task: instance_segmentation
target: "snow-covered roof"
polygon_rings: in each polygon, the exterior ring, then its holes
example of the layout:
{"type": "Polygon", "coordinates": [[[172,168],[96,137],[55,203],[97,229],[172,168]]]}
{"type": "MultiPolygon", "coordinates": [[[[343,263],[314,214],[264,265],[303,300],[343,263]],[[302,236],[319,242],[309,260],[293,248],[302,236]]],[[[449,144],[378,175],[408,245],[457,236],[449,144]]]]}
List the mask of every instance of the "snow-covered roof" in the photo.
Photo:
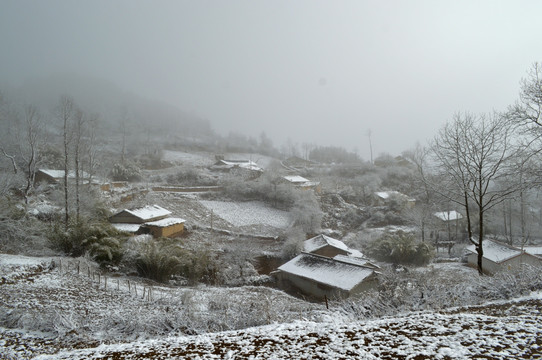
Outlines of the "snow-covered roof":
{"type": "Polygon", "coordinates": [[[145,223],[145,225],[160,227],[167,227],[173,225],[184,223],[185,223],[186,220],[181,218],[167,218],[159,220],[145,223]]]}
{"type": "Polygon", "coordinates": [[[263,169],[262,168],[258,166],[258,164],[250,160],[220,160],[219,163],[229,168],[236,167],[238,167],[250,170],[257,171],[263,171],[263,169]]]}
{"type": "Polygon", "coordinates": [[[463,218],[463,216],[461,214],[454,210],[450,211],[438,212],[434,213],[434,217],[435,216],[441,220],[444,221],[450,221],[459,220],[463,218]]]}
{"type": "Polygon", "coordinates": [[[134,209],[128,209],[124,211],[139,218],[143,220],[151,220],[160,217],[167,216],[171,214],[171,212],[163,208],[158,205],[148,205],[143,207],[134,209]]]}
{"type": "MultiPolygon", "coordinates": [[[[41,172],[51,177],[56,179],[63,178],[65,173],[65,171],[64,170],[44,169],[39,169],[41,172]]],[[[80,171],[79,176],[82,178],[89,178],[90,176],[89,174],[83,171],[80,171]]],[[[71,170],[69,171],[68,172],[68,178],[75,178],[75,171],[71,170]]]]}
{"type": "Polygon", "coordinates": [[[525,252],[535,256],[541,257],[542,255],[542,246],[525,246],[522,248],[526,251],[525,252]]]}
{"type": "Polygon", "coordinates": [[[333,259],[340,261],[349,263],[360,266],[367,267],[375,269],[379,269],[380,267],[376,265],[371,263],[369,259],[361,257],[348,256],[339,254],[339,255],[334,256],[333,259]]]}
{"type": "Polygon", "coordinates": [[[135,233],[139,230],[140,224],[119,223],[112,223],[111,225],[117,230],[131,233],[135,233]]]}
{"type": "Polygon", "coordinates": [[[381,198],[385,200],[389,199],[392,196],[400,197],[405,199],[408,201],[415,201],[415,199],[411,198],[404,194],[397,191],[381,191],[379,192],[375,192],[376,195],[381,198]]]}
{"type": "Polygon", "coordinates": [[[308,252],[312,252],[321,248],[325,246],[329,245],[342,250],[348,251],[348,247],[341,241],[327,236],[322,234],[321,234],[309,239],[304,241],[304,251],[308,252]]]}
{"type": "MultiPolygon", "coordinates": [[[[496,263],[501,263],[512,258],[522,254],[521,250],[489,239],[483,240],[483,256],[487,259],[496,263]]],[[[466,248],[469,251],[473,253],[477,253],[474,244],[466,248]]]]}
{"type": "Polygon", "coordinates": [[[363,257],[363,255],[360,251],[350,248],[345,244],[341,241],[322,234],[321,234],[309,239],[304,241],[304,251],[310,253],[322,248],[326,246],[331,246],[344,251],[348,252],[350,256],[355,257],[363,257]]]}
{"type": "Polygon", "coordinates": [[[287,273],[308,279],[323,284],[349,291],[362,282],[374,273],[372,269],[354,264],[317,255],[311,254],[303,253],[279,267],[278,270],[287,273]]]}
{"type": "Polygon", "coordinates": [[[305,183],[309,182],[309,180],[303,177],[296,175],[290,175],[288,176],[284,176],[284,180],[285,179],[290,182],[295,183],[305,183]]]}

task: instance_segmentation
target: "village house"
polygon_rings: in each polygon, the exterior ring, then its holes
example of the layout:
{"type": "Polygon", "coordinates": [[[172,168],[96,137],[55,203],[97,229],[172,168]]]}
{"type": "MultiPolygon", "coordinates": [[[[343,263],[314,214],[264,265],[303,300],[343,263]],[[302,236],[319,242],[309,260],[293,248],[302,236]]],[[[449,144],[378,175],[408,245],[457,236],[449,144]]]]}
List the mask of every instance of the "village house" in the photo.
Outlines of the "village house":
{"type": "Polygon", "coordinates": [[[171,212],[157,205],[148,205],[134,209],[125,209],[110,217],[109,219],[113,226],[118,230],[133,233],[151,234],[155,237],[167,237],[183,233],[185,220],[180,218],[170,218],[171,212]]]}
{"type": "Polygon", "coordinates": [[[381,191],[373,193],[375,194],[376,205],[385,206],[391,206],[394,202],[398,205],[402,207],[411,208],[415,206],[416,200],[408,196],[397,191],[381,191]]]}
{"type": "Polygon", "coordinates": [[[315,254],[302,253],[293,259],[282,265],[272,274],[277,280],[278,286],[286,290],[291,290],[299,292],[305,295],[319,299],[346,298],[374,288],[377,284],[377,272],[372,264],[368,264],[361,259],[356,259],[341,255],[331,258],[315,254]]]}
{"type": "Polygon", "coordinates": [[[435,226],[435,230],[432,235],[435,239],[436,242],[456,242],[461,240],[464,232],[465,226],[462,214],[454,210],[448,211],[436,212],[433,214],[435,226]]]}
{"type": "Polygon", "coordinates": [[[298,175],[290,175],[282,177],[286,183],[287,183],[305,190],[313,189],[316,193],[320,193],[321,191],[321,184],[318,182],[311,181],[305,178],[298,175]]]}
{"type": "Polygon", "coordinates": [[[304,241],[304,250],[305,252],[333,258],[338,255],[344,255],[358,258],[362,258],[363,254],[359,251],[354,249],[351,249],[347,246],[341,241],[327,236],[322,234],[321,234],[309,239],[304,241]]]}
{"type": "MultiPolygon", "coordinates": [[[[64,180],[65,170],[42,169],[38,169],[35,174],[35,183],[45,182],[51,184],[55,184],[60,183],[64,180]]],[[[86,181],[87,183],[90,178],[90,175],[84,171],[80,171],[79,176],[81,181],[86,181]]],[[[68,171],[68,179],[73,181],[76,177],[75,171],[68,171]]]]}
{"type": "Polygon", "coordinates": [[[134,209],[127,209],[123,210],[112,216],[109,219],[111,223],[120,223],[141,224],[166,218],[171,214],[171,212],[157,205],[149,205],[134,209]]]}
{"type": "Polygon", "coordinates": [[[163,237],[170,237],[182,233],[184,230],[184,226],[185,220],[181,218],[174,218],[172,217],[146,223],[140,226],[138,233],[151,234],[154,238],[163,237]]]}
{"type": "MultiPolygon", "coordinates": [[[[505,270],[518,269],[523,265],[542,266],[542,258],[534,255],[524,250],[489,239],[483,240],[483,248],[482,269],[485,273],[492,274],[504,269],[505,270]]],[[[470,266],[477,268],[478,254],[474,245],[470,245],[466,250],[468,251],[467,262],[470,266]]]]}

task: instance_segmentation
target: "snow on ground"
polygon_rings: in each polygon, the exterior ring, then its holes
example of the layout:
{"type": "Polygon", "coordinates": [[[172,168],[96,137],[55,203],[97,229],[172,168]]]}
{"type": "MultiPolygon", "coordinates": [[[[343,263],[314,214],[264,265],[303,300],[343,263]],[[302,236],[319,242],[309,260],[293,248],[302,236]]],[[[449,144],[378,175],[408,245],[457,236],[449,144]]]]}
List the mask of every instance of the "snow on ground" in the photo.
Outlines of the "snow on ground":
{"type": "Polygon", "coordinates": [[[200,203],[220,217],[235,226],[244,226],[261,224],[279,228],[287,228],[290,224],[291,220],[288,212],[272,208],[261,202],[254,201],[248,202],[235,202],[213,201],[200,201],[200,203]]]}
{"type": "Polygon", "coordinates": [[[322,305],[308,303],[271,288],[247,286],[229,288],[205,286],[189,287],[172,287],[151,283],[142,279],[100,274],[99,267],[85,259],[55,258],[56,268],[42,258],[30,258],[3,254],[0,258],[0,359],[28,359],[40,354],[51,354],[61,350],[95,347],[102,343],[133,341],[137,339],[149,339],[190,333],[195,334],[235,329],[300,319],[320,320],[324,311],[322,305]]]}
{"type": "MultiPolygon", "coordinates": [[[[87,275],[85,259],[55,258],[56,267],[47,266],[47,259],[0,255],[0,359],[301,359],[461,359],[484,358],[490,359],[537,358],[542,357],[542,332],[541,321],[542,295],[538,293],[512,300],[438,311],[413,312],[370,320],[353,320],[350,314],[337,309],[326,310],[322,305],[307,303],[276,290],[263,287],[220,288],[205,286],[186,288],[175,288],[153,285],[152,298],[142,296],[143,286],[151,286],[136,279],[110,278],[108,288],[87,275]],[[138,296],[133,293],[134,283],[139,288],[138,296]],[[75,265],[81,265],[81,271],[76,271],[75,265]],[[131,292],[125,283],[131,281],[131,292]]],[[[436,268],[453,270],[449,264],[436,264],[436,268]]]]}
{"type": "Polygon", "coordinates": [[[179,164],[187,164],[195,166],[208,166],[213,164],[214,160],[213,156],[208,153],[192,153],[182,152],[178,151],[164,150],[163,160],[179,164]]]}
{"type": "Polygon", "coordinates": [[[276,324],[242,330],[192,336],[172,337],[156,340],[139,341],[125,344],[104,345],[91,349],[62,352],[51,356],[41,355],[36,359],[163,359],[180,358],[203,359],[385,359],[461,359],[484,358],[490,359],[539,358],[542,353],[542,329],[539,325],[541,304],[540,299],[532,298],[524,301],[471,308],[466,312],[460,309],[437,313],[432,312],[414,313],[407,316],[360,322],[350,322],[343,319],[322,323],[299,321],[288,324],[276,324]]]}

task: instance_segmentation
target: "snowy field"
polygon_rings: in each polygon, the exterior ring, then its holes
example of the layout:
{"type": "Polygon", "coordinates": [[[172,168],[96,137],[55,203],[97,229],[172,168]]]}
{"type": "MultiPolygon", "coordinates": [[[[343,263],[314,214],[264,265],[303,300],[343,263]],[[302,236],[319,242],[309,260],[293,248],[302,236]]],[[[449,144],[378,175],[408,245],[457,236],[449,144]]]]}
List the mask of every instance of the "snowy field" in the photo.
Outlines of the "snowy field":
{"type": "Polygon", "coordinates": [[[254,201],[248,202],[235,202],[213,201],[200,201],[200,203],[220,217],[235,226],[248,226],[261,224],[278,228],[287,228],[291,222],[290,217],[288,212],[275,209],[268,206],[261,202],[254,201]]]}
{"type": "Polygon", "coordinates": [[[189,164],[195,166],[209,166],[213,164],[215,160],[209,153],[189,153],[177,151],[164,150],[164,154],[163,156],[164,160],[177,164],[189,164]]]}

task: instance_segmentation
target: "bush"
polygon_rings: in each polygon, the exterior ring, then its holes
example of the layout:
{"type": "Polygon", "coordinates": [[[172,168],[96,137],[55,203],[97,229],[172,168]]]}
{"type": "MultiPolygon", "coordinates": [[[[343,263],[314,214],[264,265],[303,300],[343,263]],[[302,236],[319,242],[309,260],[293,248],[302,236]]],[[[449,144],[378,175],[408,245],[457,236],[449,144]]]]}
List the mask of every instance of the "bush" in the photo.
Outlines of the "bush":
{"type": "Polygon", "coordinates": [[[425,265],[434,257],[434,250],[430,244],[421,242],[416,243],[415,235],[400,231],[392,234],[390,233],[384,235],[380,238],[370,243],[366,249],[366,253],[377,260],[390,262],[396,264],[425,265]]]}
{"type": "Polygon", "coordinates": [[[157,241],[149,241],[144,244],[140,254],[137,258],[135,263],[139,275],[160,282],[165,282],[169,281],[172,275],[180,274],[183,267],[183,261],[186,256],[186,251],[179,246],[157,241]]]}
{"type": "Polygon", "coordinates": [[[136,181],[140,180],[140,168],[135,164],[131,162],[127,162],[123,164],[119,163],[114,164],[110,174],[111,178],[115,181],[136,181]]]}
{"type": "Polygon", "coordinates": [[[101,238],[91,237],[83,240],[83,246],[88,249],[89,254],[91,255],[94,260],[101,264],[118,264],[121,259],[123,254],[122,249],[121,242],[118,238],[112,237],[105,237],[101,238]]]}
{"type": "Polygon", "coordinates": [[[102,264],[118,263],[122,257],[121,236],[120,232],[113,228],[110,224],[106,223],[90,224],[85,222],[71,223],[66,230],[64,226],[61,222],[56,222],[49,230],[47,237],[54,247],[62,251],[66,254],[75,257],[82,256],[87,252],[97,261],[102,264]]]}
{"type": "Polygon", "coordinates": [[[214,284],[218,283],[218,267],[216,262],[208,251],[202,250],[190,250],[182,247],[177,240],[163,238],[155,240],[151,239],[139,242],[131,251],[136,250],[135,256],[132,256],[136,268],[139,275],[159,282],[167,282],[175,275],[183,277],[193,284],[199,282],[214,284]]]}
{"type": "Polygon", "coordinates": [[[207,186],[216,185],[216,180],[203,176],[194,168],[186,168],[179,171],[175,174],[171,174],[167,176],[166,180],[168,184],[176,185],[191,186],[207,186]]]}

